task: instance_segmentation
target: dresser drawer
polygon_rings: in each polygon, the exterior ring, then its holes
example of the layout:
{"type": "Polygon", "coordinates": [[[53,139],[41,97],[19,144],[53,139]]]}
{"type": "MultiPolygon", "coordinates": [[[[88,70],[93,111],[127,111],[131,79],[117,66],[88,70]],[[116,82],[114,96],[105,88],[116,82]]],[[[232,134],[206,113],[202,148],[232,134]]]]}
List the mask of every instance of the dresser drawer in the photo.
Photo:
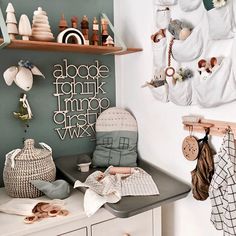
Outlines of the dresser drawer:
{"type": "Polygon", "coordinates": [[[87,228],[85,227],[83,228],[82,228],[68,232],[62,233],[64,234],[60,234],[57,236],[87,236],[87,228]]]}
{"type": "Polygon", "coordinates": [[[152,212],[151,210],[128,218],[117,218],[100,223],[92,225],[92,236],[145,236],[153,236],[152,217],[152,212]]]}

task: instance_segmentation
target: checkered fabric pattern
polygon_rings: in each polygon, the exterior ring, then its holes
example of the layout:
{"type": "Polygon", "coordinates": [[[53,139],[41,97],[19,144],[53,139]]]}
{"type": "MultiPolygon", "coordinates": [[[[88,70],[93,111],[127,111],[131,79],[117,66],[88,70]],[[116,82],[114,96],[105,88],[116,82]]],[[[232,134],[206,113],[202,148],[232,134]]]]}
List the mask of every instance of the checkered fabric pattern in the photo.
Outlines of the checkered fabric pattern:
{"type": "Polygon", "coordinates": [[[236,179],[235,175],[236,167],[236,150],[234,138],[232,131],[228,131],[224,137],[223,142],[219,151],[215,159],[215,172],[212,179],[209,190],[209,195],[211,200],[212,208],[211,216],[211,220],[214,225],[216,229],[224,231],[224,236],[236,236],[236,179]]]}

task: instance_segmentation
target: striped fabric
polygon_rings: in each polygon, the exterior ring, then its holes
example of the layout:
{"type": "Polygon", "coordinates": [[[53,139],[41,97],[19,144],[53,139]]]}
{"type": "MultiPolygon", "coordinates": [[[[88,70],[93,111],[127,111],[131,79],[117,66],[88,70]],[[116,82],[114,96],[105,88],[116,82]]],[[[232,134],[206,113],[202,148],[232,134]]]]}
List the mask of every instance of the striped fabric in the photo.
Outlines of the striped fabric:
{"type": "Polygon", "coordinates": [[[214,225],[216,229],[224,231],[224,236],[236,236],[236,175],[236,151],[234,137],[232,131],[228,131],[224,137],[223,142],[215,160],[215,172],[212,179],[209,190],[209,195],[211,200],[212,208],[211,216],[211,220],[214,225]]]}

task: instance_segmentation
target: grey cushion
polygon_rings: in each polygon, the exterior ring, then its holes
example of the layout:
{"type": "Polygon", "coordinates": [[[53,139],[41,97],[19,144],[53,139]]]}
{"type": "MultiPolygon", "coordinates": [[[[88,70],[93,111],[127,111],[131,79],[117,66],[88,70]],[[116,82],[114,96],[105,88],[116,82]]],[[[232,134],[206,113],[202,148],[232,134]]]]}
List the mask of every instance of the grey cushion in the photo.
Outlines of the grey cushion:
{"type": "Polygon", "coordinates": [[[121,108],[114,107],[108,109],[100,114],[97,120],[96,125],[96,146],[95,150],[93,154],[93,158],[92,162],[94,166],[103,167],[107,167],[111,165],[116,166],[137,166],[137,142],[138,134],[137,123],[133,116],[127,111],[121,108]]]}

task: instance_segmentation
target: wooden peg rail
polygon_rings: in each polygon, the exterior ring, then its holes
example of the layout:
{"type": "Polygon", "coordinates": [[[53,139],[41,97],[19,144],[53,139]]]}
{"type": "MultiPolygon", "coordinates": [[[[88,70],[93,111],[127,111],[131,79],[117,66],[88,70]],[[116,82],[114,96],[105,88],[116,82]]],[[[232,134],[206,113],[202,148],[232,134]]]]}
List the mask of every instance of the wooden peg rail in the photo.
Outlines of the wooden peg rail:
{"type": "Polygon", "coordinates": [[[185,130],[202,133],[205,133],[205,131],[208,127],[210,130],[210,135],[217,136],[223,136],[229,127],[233,131],[235,138],[236,136],[236,123],[223,121],[211,120],[204,119],[200,119],[199,122],[193,122],[183,121],[184,127],[185,130]]]}

